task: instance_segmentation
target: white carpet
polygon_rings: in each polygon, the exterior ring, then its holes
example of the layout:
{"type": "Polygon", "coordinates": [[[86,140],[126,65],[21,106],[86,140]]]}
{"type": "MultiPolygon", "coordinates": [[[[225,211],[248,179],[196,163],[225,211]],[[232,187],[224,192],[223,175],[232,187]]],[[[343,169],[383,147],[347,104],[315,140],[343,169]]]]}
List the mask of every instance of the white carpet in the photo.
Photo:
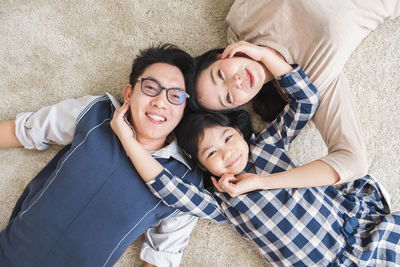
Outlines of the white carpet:
{"type": "MultiPolygon", "coordinates": [[[[161,0],[71,1],[65,0],[47,1],[0,0],[0,91],[1,121],[15,118],[16,114],[23,111],[33,111],[45,105],[52,104],[69,97],[77,97],[89,94],[102,95],[109,92],[120,97],[129,75],[132,59],[139,49],[163,42],[174,43],[196,56],[209,49],[226,45],[226,25],[224,20],[233,0],[214,1],[210,0],[161,0]]],[[[367,37],[348,62],[345,70],[354,93],[354,99],[366,139],[369,155],[370,173],[380,180],[392,196],[394,210],[400,210],[400,145],[397,141],[400,129],[400,119],[398,104],[400,100],[400,19],[388,21],[367,37]]],[[[231,227],[201,220],[192,234],[189,247],[185,251],[182,266],[265,266],[265,262],[253,244],[240,237],[231,227]]],[[[21,149],[0,150],[0,229],[4,228],[16,201],[26,185],[54,155],[59,147],[43,152],[29,151],[21,149]]],[[[313,125],[309,125],[292,147],[291,153],[301,164],[324,155],[326,149],[313,125]]],[[[141,266],[139,254],[142,237],[128,249],[116,266],[141,266]]]]}

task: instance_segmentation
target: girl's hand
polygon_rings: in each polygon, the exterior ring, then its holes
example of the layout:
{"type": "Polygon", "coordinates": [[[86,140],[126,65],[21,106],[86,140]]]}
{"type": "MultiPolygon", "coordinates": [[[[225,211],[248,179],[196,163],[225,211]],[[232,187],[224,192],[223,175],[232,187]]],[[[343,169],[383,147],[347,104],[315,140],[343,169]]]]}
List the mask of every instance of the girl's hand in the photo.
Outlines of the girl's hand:
{"type": "Polygon", "coordinates": [[[130,125],[129,125],[125,119],[125,115],[129,110],[129,102],[124,102],[124,103],[120,108],[115,110],[113,117],[113,118],[110,123],[110,125],[116,135],[117,135],[121,142],[125,140],[131,139],[135,139],[135,134],[133,130],[130,125]]]}
{"type": "Polygon", "coordinates": [[[224,192],[228,193],[231,197],[235,197],[239,195],[260,189],[259,184],[259,175],[254,174],[250,173],[246,173],[236,176],[236,177],[231,174],[224,174],[218,181],[213,177],[211,177],[213,183],[219,192],[224,192]]]}

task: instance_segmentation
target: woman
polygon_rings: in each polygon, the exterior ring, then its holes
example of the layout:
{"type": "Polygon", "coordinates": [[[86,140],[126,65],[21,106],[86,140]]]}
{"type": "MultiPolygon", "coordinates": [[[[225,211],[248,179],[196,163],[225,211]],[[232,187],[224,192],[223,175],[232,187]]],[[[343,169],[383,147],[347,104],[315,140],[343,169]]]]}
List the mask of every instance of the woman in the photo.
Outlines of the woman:
{"type": "MultiPolygon", "coordinates": [[[[350,97],[351,93],[342,69],[346,61],[365,36],[374,29],[387,17],[397,17],[400,13],[400,1],[372,1],[351,1],[343,0],[331,2],[320,0],[307,1],[273,0],[269,1],[239,0],[234,2],[227,17],[228,27],[228,42],[231,43],[219,58],[217,50],[199,57],[199,70],[196,82],[196,94],[193,98],[195,107],[199,105],[207,109],[216,110],[233,109],[249,101],[253,98],[257,106],[255,110],[262,114],[262,109],[273,107],[264,111],[268,115],[263,117],[268,120],[273,120],[286,103],[267,83],[263,85],[255,83],[252,91],[246,94],[241,90],[234,90],[234,79],[245,80],[251,74],[234,72],[241,69],[242,61],[234,57],[234,53],[242,43],[234,43],[240,40],[245,40],[257,45],[269,47],[285,58],[288,63],[295,62],[302,66],[320,92],[321,102],[313,120],[328,148],[328,155],[319,159],[327,172],[334,171],[338,178],[337,183],[344,183],[367,174],[368,165],[362,132],[350,97]],[[221,79],[219,84],[213,84],[213,77],[221,79]],[[215,101],[216,95],[220,96],[218,102],[215,101]],[[211,68],[215,74],[211,77],[211,68]]],[[[254,58],[245,51],[238,51],[250,57],[249,61],[258,61],[259,58],[254,58]]],[[[274,78],[266,75],[265,83],[274,78]]]]}

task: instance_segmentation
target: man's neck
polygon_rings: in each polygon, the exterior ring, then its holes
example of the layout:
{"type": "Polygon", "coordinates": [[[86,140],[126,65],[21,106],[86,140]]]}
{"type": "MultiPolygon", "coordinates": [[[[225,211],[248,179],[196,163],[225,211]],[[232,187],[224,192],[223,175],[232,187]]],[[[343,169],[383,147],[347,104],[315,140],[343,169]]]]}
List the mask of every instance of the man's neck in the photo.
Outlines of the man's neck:
{"type": "Polygon", "coordinates": [[[154,139],[148,139],[140,138],[138,135],[136,138],[138,142],[142,145],[145,150],[150,151],[155,151],[159,150],[165,146],[166,138],[154,139]]]}

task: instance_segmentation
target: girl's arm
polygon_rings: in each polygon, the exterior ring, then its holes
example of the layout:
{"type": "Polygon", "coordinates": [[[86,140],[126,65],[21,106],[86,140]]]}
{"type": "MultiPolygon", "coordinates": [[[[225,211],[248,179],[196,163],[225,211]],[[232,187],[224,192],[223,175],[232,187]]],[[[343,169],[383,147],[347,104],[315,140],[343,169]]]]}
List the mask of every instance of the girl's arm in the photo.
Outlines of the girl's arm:
{"type": "Polygon", "coordinates": [[[1,149],[8,148],[13,148],[22,146],[22,145],[17,138],[15,134],[15,120],[11,120],[1,123],[0,124],[0,147],[1,149]]]}
{"type": "Polygon", "coordinates": [[[271,158],[277,158],[276,153],[281,153],[280,150],[288,151],[290,144],[300,131],[312,117],[316,110],[319,102],[319,94],[315,87],[300,68],[297,66],[295,70],[278,78],[277,80],[289,99],[289,105],[285,108],[284,112],[253,141],[252,152],[253,161],[258,163],[257,168],[264,172],[273,173],[268,175],[259,176],[254,174],[239,175],[235,177],[220,179],[218,183],[221,187],[217,188],[222,192],[227,192],[233,196],[255,190],[265,189],[288,188],[297,188],[330,185],[334,184],[339,180],[339,176],[335,170],[325,162],[318,160],[314,161],[302,166],[288,170],[287,169],[296,166],[289,166],[287,162],[281,164],[277,162],[274,164],[269,164],[271,158]],[[256,160],[262,156],[261,160],[256,160]],[[265,162],[263,166],[261,162],[265,162]]]}
{"type": "MultiPolygon", "coordinates": [[[[290,144],[307,123],[313,116],[317,109],[319,102],[319,94],[316,88],[308,78],[301,68],[297,66],[295,70],[277,79],[279,84],[289,98],[289,104],[281,115],[257,138],[256,144],[259,148],[268,145],[288,151],[290,144]]],[[[339,181],[339,175],[330,165],[320,160],[316,160],[302,166],[288,170],[284,169],[283,172],[278,172],[268,176],[268,186],[262,187],[271,189],[276,188],[295,188],[332,185],[339,181]]],[[[271,173],[274,172],[266,168],[263,170],[271,173]]],[[[253,154],[254,158],[258,156],[253,154]]]]}
{"type": "Polygon", "coordinates": [[[289,100],[289,104],[284,109],[282,113],[257,137],[256,142],[257,145],[262,145],[266,144],[275,146],[278,148],[288,151],[290,144],[313,116],[318,107],[320,96],[317,89],[309,79],[302,69],[297,65],[292,65],[296,68],[288,73],[277,78],[277,82],[289,100]]]}
{"type": "Polygon", "coordinates": [[[115,110],[113,117],[110,124],[114,132],[118,137],[126,152],[128,156],[131,160],[137,171],[144,181],[147,183],[154,180],[164,169],[162,165],[151,156],[136,139],[133,131],[130,127],[126,122],[124,118],[125,114],[129,109],[129,102],[125,101],[121,108],[115,110]]]}
{"type": "Polygon", "coordinates": [[[330,185],[335,184],[338,180],[338,176],[335,170],[323,161],[316,160],[299,167],[278,173],[270,174],[264,174],[260,175],[249,173],[242,174],[237,176],[227,175],[222,176],[218,181],[213,178],[213,183],[219,191],[228,193],[232,198],[242,194],[257,190],[263,190],[287,188],[301,188],[330,185]]]}
{"type": "Polygon", "coordinates": [[[185,183],[183,180],[173,175],[167,170],[145,150],[141,144],[134,138],[134,133],[123,117],[129,109],[129,103],[125,102],[121,107],[114,112],[114,116],[110,124],[113,130],[120,140],[128,156],[131,160],[138,173],[147,184],[152,193],[163,201],[167,205],[179,209],[184,212],[188,212],[195,216],[209,219],[220,222],[228,222],[218,202],[211,193],[194,185],[185,183]]]}

